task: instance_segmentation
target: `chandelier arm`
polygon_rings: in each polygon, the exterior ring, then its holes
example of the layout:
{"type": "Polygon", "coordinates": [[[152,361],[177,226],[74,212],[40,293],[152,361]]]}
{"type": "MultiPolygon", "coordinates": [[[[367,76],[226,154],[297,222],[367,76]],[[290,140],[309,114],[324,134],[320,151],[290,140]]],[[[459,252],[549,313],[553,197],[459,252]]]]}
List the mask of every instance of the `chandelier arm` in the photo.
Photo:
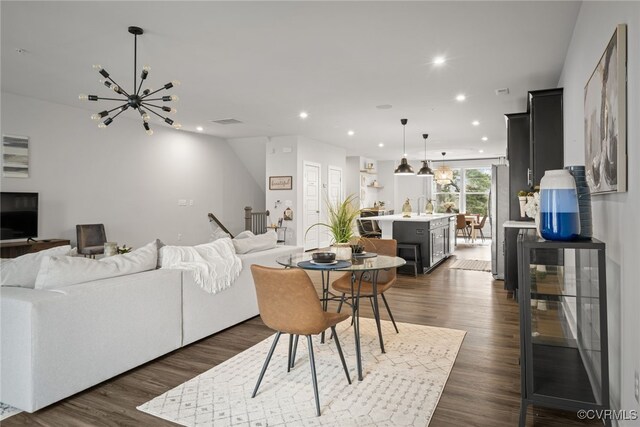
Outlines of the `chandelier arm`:
{"type": "Polygon", "coordinates": [[[110,110],[107,110],[107,113],[110,113],[118,109],[120,109],[125,106],[129,104],[128,103],[124,103],[126,104],[123,104],[110,110]]]}
{"type": "Polygon", "coordinates": [[[141,104],[147,107],[152,107],[160,109],[164,108],[161,106],[157,106],[159,105],[152,104],[145,102],[141,102],[141,104]]]}
{"type": "Polygon", "coordinates": [[[111,116],[112,121],[114,119],[124,112],[126,110],[122,110],[120,111],[112,117],[111,116]]]}
{"type": "MultiPolygon", "coordinates": [[[[144,82],[145,81],[141,79],[140,84],[139,84],[137,89],[135,93],[135,95],[139,95],[141,88],[144,82]]],[[[135,90],[135,87],[134,88],[135,90]]]]}
{"type": "Polygon", "coordinates": [[[106,78],[111,81],[114,85],[117,85],[123,94],[128,97],[131,96],[126,92],[127,91],[123,89],[121,85],[120,85],[116,82],[115,82],[110,76],[106,78]]]}
{"type": "Polygon", "coordinates": [[[149,101],[161,101],[164,99],[160,98],[156,98],[148,99],[143,98],[142,97],[141,102],[144,101],[144,102],[149,101]]]}
{"type": "Polygon", "coordinates": [[[141,99],[145,99],[145,98],[149,97],[149,96],[161,91],[161,90],[165,90],[164,86],[154,91],[142,96],[141,99]]]}
{"type": "Polygon", "coordinates": [[[129,101],[125,98],[111,98],[101,97],[97,97],[97,100],[104,100],[121,101],[119,102],[125,101],[129,101]]]}
{"type": "MultiPolygon", "coordinates": [[[[147,109],[147,111],[152,113],[156,115],[164,120],[165,120],[168,118],[163,116],[151,109],[147,109]]],[[[148,107],[148,104],[141,104],[144,105],[146,107],[148,107]]]]}

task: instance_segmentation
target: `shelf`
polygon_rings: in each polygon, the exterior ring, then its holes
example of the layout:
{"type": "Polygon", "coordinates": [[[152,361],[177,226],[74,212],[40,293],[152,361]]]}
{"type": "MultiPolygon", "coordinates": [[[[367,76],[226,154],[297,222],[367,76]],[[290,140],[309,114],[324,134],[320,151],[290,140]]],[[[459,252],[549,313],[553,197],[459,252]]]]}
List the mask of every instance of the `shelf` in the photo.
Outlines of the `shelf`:
{"type": "Polygon", "coordinates": [[[378,173],[374,170],[373,169],[369,170],[363,169],[365,170],[360,170],[361,173],[364,173],[374,175],[378,173]]]}
{"type": "Polygon", "coordinates": [[[368,188],[381,189],[385,188],[383,187],[385,186],[375,185],[367,185],[368,188]]]}

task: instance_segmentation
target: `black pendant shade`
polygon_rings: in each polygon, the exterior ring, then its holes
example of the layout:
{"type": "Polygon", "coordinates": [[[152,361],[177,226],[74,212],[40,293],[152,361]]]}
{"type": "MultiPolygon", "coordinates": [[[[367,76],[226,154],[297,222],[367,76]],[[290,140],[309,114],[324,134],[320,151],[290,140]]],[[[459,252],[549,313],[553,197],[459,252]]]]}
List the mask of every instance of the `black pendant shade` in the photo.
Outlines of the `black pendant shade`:
{"type": "Polygon", "coordinates": [[[425,156],[423,161],[422,162],[422,168],[418,171],[417,175],[425,177],[429,176],[433,176],[434,174],[431,168],[429,167],[427,158],[426,141],[429,135],[427,134],[423,134],[424,141],[425,147],[425,156]]]}
{"type": "Polygon", "coordinates": [[[400,165],[395,169],[394,174],[397,175],[414,175],[415,173],[412,167],[408,163],[406,157],[406,148],[405,127],[408,121],[407,119],[401,119],[401,123],[403,126],[403,156],[400,165]]]}

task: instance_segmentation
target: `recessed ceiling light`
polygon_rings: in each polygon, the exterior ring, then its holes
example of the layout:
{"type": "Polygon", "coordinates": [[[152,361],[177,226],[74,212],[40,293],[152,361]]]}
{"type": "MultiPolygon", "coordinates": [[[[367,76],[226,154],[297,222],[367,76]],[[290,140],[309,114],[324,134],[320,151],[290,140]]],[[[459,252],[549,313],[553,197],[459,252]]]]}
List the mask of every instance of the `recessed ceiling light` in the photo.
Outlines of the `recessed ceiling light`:
{"type": "Polygon", "coordinates": [[[382,142],[378,144],[378,147],[382,148],[383,146],[384,148],[384,142],[383,144],[382,142]]]}
{"type": "Polygon", "coordinates": [[[352,130],[350,130],[346,133],[350,136],[352,136],[356,133],[352,130]]]}
{"type": "Polygon", "coordinates": [[[479,150],[479,153],[483,153],[485,151],[483,150],[479,150]]]}
{"type": "Polygon", "coordinates": [[[299,117],[303,119],[306,119],[308,117],[308,113],[304,111],[303,111],[299,113],[299,117]]]}
{"type": "Polygon", "coordinates": [[[481,123],[477,120],[474,120],[471,124],[474,126],[479,126],[480,124],[481,123]]]}
{"type": "Polygon", "coordinates": [[[433,63],[436,65],[441,65],[445,63],[446,61],[445,57],[441,56],[438,56],[434,58],[433,63]]]}
{"type": "Polygon", "coordinates": [[[205,129],[201,126],[197,126],[196,129],[197,131],[201,132],[205,129]]]}
{"type": "Polygon", "coordinates": [[[480,139],[483,141],[487,141],[488,139],[488,137],[484,136],[480,139]]]}
{"type": "Polygon", "coordinates": [[[460,102],[464,101],[466,100],[466,96],[463,94],[459,94],[456,96],[456,100],[460,102]]]}

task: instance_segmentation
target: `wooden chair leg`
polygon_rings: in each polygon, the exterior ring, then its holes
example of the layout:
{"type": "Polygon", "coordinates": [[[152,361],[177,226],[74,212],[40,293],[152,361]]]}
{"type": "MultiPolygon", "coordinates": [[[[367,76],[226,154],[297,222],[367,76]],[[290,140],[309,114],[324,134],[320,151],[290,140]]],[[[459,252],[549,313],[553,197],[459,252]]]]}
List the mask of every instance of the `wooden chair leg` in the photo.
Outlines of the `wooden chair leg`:
{"type": "Polygon", "coordinates": [[[311,372],[314,391],[314,394],[316,406],[316,412],[317,416],[320,416],[320,406],[318,390],[315,364],[313,348],[312,341],[312,337],[308,334],[307,338],[310,363],[311,372]]]}
{"type": "Polygon", "coordinates": [[[282,333],[278,331],[271,347],[257,381],[255,388],[251,397],[254,398],[256,395],[261,382],[271,359],[274,351],[277,345],[279,339],[282,333]]]}

